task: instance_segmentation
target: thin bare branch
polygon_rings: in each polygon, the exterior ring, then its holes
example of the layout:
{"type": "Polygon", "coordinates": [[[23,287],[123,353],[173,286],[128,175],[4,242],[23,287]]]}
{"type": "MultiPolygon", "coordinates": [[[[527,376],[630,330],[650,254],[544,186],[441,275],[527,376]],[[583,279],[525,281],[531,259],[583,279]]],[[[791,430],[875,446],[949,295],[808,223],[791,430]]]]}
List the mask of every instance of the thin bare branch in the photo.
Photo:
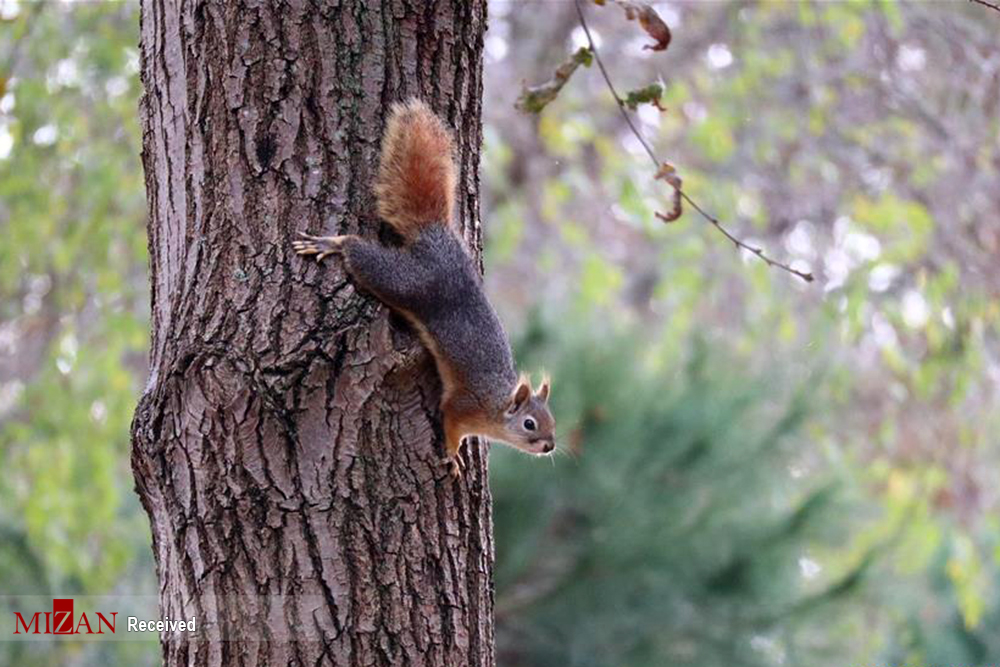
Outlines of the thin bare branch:
{"type": "Polygon", "coordinates": [[[990,2],[986,0],[968,0],[971,2],[985,6],[994,10],[1000,12],[1000,5],[990,2]]]}
{"type": "Polygon", "coordinates": [[[757,256],[769,266],[781,269],[797,276],[807,282],[812,282],[814,278],[811,272],[805,272],[794,268],[789,265],[768,257],[761,248],[750,245],[733,235],[723,227],[718,219],[704,210],[681,189],[680,196],[721,232],[724,236],[740,248],[757,256]]]}
{"type": "MultiPolygon", "coordinates": [[[[624,101],[618,93],[604,64],[588,27],[580,0],[574,0],[581,26],[587,39],[594,58],[610,92],[614,98],[620,111],[628,126],[652,161],[658,174],[666,163],[660,160],[648,142],[635,124],[627,109],[624,101]]],[[[693,200],[688,194],[678,187],[676,189],[682,199],[692,206],[698,213],[738,248],[752,253],[771,267],[785,271],[807,282],[812,282],[815,278],[811,272],[801,271],[766,255],[762,249],[746,243],[728,231],[715,216],[710,214],[693,200]]],[[[667,221],[667,217],[661,216],[667,221]]]]}

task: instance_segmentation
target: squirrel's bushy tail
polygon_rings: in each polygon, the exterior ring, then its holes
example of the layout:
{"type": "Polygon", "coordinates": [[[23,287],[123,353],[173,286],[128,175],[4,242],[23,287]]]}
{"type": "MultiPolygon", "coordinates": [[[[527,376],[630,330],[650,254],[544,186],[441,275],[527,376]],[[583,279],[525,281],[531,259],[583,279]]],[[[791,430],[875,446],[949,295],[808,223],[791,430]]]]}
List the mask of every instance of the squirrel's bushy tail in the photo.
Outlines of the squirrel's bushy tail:
{"type": "Polygon", "coordinates": [[[378,176],[374,189],[377,198],[378,214],[404,236],[411,237],[430,224],[450,224],[454,207],[456,176],[453,154],[453,139],[450,131],[439,117],[421,100],[413,99],[393,106],[383,138],[378,176]]]}

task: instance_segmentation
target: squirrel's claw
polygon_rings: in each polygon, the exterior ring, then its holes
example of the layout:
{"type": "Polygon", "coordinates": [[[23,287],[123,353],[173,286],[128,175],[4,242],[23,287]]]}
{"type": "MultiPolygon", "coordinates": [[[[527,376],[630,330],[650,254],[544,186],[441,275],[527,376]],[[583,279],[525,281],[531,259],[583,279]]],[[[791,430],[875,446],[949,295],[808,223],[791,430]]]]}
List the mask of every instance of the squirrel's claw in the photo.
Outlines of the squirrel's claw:
{"type": "Polygon", "coordinates": [[[296,253],[300,255],[315,255],[318,263],[328,256],[340,253],[345,236],[320,237],[300,232],[300,240],[296,240],[292,241],[292,245],[296,253]]]}
{"type": "Polygon", "coordinates": [[[305,255],[317,254],[319,250],[315,245],[305,242],[297,241],[293,241],[292,244],[296,254],[305,255]]]}
{"type": "Polygon", "coordinates": [[[465,463],[460,454],[461,453],[457,453],[453,456],[449,456],[442,459],[441,463],[448,465],[450,468],[450,474],[456,480],[461,478],[463,474],[465,466],[465,463]]]}

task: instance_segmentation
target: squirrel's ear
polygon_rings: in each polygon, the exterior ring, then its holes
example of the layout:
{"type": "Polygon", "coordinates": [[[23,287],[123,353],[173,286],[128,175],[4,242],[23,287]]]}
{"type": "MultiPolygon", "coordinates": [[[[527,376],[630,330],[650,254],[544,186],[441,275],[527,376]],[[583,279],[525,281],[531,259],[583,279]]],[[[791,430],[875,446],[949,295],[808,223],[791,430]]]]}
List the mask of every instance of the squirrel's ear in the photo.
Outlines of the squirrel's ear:
{"type": "Polygon", "coordinates": [[[522,380],[518,385],[510,401],[508,412],[512,414],[520,410],[530,397],[531,395],[531,389],[530,384],[522,380]]]}
{"type": "Polygon", "coordinates": [[[543,380],[536,395],[537,398],[543,402],[547,402],[549,397],[550,391],[550,380],[546,375],[543,380]]]}
{"type": "Polygon", "coordinates": [[[550,385],[546,382],[541,385],[537,393],[536,392],[536,397],[543,402],[547,402],[549,397],[550,389],[550,385]]]}

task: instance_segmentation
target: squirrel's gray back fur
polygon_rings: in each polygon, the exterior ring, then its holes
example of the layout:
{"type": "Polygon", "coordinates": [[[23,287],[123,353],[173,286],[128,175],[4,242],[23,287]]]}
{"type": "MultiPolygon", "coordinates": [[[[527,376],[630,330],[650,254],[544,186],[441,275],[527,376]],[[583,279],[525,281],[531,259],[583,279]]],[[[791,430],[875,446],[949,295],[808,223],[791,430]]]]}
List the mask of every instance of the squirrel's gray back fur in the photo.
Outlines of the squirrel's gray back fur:
{"type": "Polygon", "coordinates": [[[444,223],[425,227],[408,248],[417,264],[426,269],[427,286],[406,305],[407,310],[422,324],[444,357],[450,361],[455,372],[462,373],[463,369],[476,369],[475,375],[463,374],[461,381],[483,406],[493,411],[501,409],[509,400],[517,380],[510,344],[499,318],[484,293],[481,277],[459,238],[444,223]]]}

